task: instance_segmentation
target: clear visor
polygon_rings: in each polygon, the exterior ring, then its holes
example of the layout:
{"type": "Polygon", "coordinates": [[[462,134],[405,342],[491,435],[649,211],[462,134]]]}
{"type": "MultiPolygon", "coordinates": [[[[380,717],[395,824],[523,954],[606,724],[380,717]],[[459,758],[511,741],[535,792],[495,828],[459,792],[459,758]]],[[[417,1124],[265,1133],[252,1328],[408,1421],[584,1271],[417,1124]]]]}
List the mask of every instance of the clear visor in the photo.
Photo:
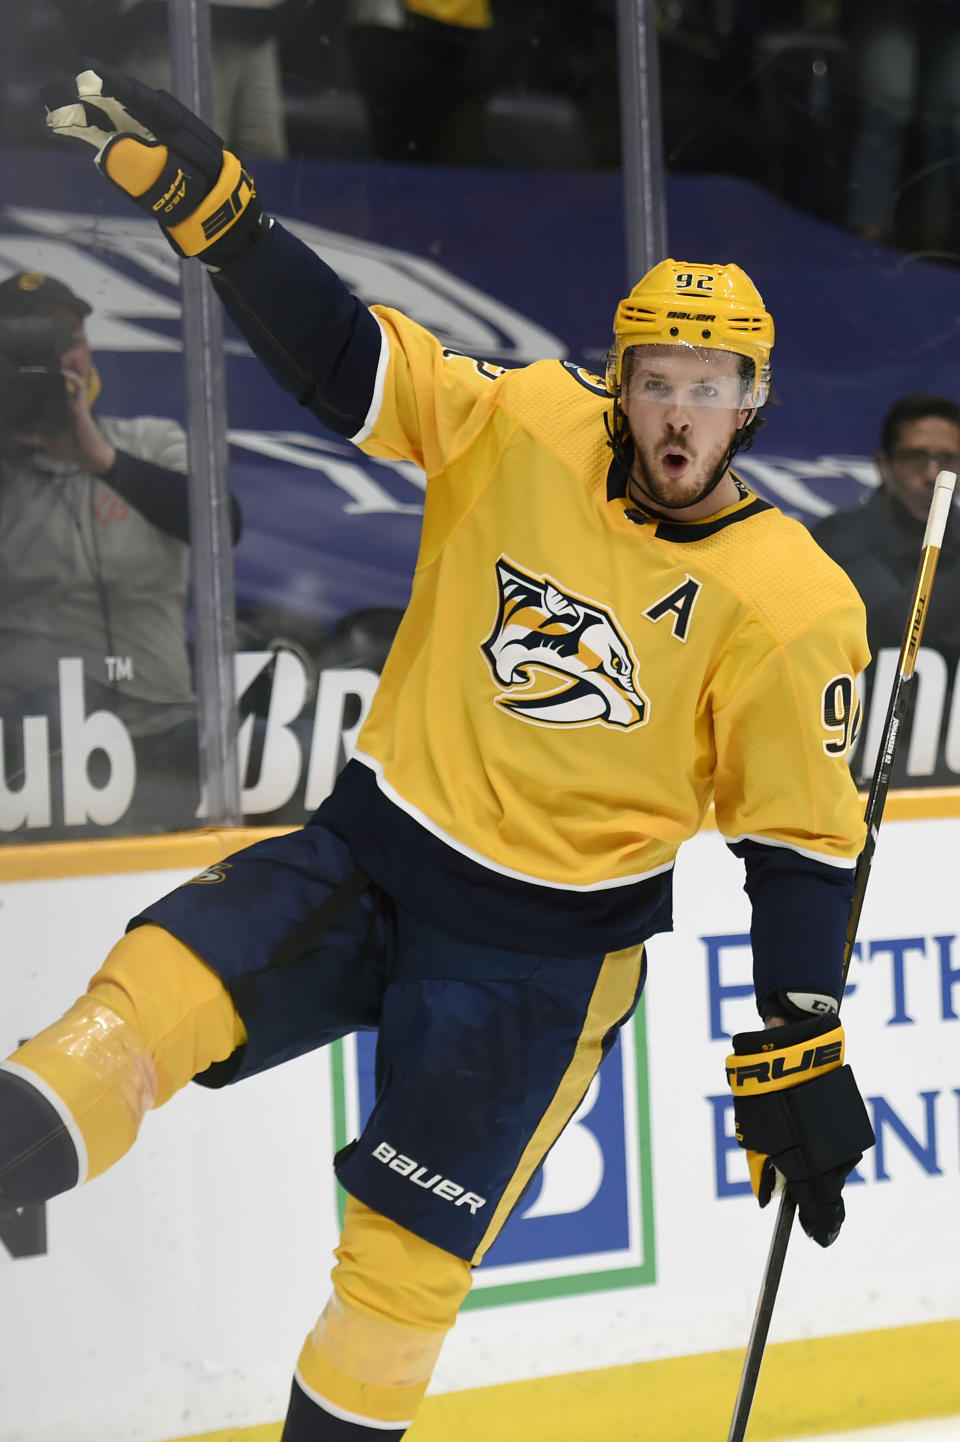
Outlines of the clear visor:
{"type": "Polygon", "coordinates": [[[732,352],[695,347],[681,343],[677,345],[648,345],[632,346],[625,352],[623,364],[623,393],[630,403],[646,402],[683,407],[705,407],[735,411],[755,405],[753,365],[748,358],[732,352]]]}

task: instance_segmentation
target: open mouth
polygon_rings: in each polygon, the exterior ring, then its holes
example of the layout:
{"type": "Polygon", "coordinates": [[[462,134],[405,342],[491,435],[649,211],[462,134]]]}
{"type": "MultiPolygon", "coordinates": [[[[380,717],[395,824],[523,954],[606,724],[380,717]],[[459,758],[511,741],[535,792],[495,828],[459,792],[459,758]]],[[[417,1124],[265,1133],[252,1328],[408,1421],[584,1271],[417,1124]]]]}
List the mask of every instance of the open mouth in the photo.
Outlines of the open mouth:
{"type": "Polygon", "coordinates": [[[662,464],[669,475],[676,477],[682,475],[690,463],[690,456],[678,451],[666,451],[662,457],[662,464]]]}

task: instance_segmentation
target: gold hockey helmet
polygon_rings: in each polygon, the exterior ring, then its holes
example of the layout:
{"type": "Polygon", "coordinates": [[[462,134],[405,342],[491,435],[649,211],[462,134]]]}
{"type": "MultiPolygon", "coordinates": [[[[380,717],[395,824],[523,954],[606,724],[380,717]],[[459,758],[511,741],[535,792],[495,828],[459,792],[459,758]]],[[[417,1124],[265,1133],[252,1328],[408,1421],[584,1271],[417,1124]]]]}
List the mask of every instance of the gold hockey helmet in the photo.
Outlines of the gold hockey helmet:
{"type": "Polygon", "coordinates": [[[666,259],[653,267],[617,306],[614,322],[614,341],[607,358],[606,385],[614,396],[620,395],[624,355],[631,347],[651,344],[722,350],[746,357],[753,363],[753,379],[741,402],[744,407],[759,408],[768,400],[770,384],[770,355],[774,342],[774,323],[752,281],[738,265],[699,264],[666,259]]]}

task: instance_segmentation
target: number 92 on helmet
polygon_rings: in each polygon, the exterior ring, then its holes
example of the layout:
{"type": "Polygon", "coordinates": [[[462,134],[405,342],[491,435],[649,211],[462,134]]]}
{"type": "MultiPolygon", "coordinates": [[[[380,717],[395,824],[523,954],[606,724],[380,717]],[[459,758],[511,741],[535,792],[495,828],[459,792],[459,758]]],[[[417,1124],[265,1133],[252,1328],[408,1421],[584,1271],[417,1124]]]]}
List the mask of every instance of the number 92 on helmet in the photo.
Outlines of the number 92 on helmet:
{"type": "MultiPolygon", "coordinates": [[[[698,352],[708,368],[712,352],[728,352],[741,358],[739,396],[730,396],[728,386],[704,386],[687,397],[695,403],[758,409],[768,400],[770,387],[770,355],[774,342],[774,324],[755,286],[743,270],[734,264],[700,264],[667,259],[654,266],[618,305],[614,320],[614,342],[607,356],[606,383],[611,395],[620,396],[625,381],[629,382],[634,349],[640,347],[669,347],[698,352]]],[[[669,390],[645,385],[644,398],[670,400],[669,390]]]]}

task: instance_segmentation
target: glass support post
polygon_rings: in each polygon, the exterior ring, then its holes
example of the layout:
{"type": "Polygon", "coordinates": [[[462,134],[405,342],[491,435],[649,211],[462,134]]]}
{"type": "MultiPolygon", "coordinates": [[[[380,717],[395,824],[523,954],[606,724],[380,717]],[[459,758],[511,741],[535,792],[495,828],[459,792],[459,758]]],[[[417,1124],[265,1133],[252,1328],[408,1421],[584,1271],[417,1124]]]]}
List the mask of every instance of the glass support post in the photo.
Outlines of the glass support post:
{"type": "MultiPolygon", "coordinates": [[[[227,412],[222,313],[202,266],[193,260],[180,263],[186,423],[188,436],[195,686],[198,707],[203,816],[211,824],[237,824],[241,819],[237,748],[237,713],[234,662],[236,642],[233,554],[227,467],[227,412]]],[[[212,50],[209,0],[168,0],[173,91],[179,99],[208,123],[212,121],[212,50]]]]}
{"type": "Polygon", "coordinates": [[[656,0],[619,0],[617,9],[621,135],[621,167],[623,179],[628,285],[633,286],[655,264],[667,256],[667,234],[657,16],[656,0]]]}

